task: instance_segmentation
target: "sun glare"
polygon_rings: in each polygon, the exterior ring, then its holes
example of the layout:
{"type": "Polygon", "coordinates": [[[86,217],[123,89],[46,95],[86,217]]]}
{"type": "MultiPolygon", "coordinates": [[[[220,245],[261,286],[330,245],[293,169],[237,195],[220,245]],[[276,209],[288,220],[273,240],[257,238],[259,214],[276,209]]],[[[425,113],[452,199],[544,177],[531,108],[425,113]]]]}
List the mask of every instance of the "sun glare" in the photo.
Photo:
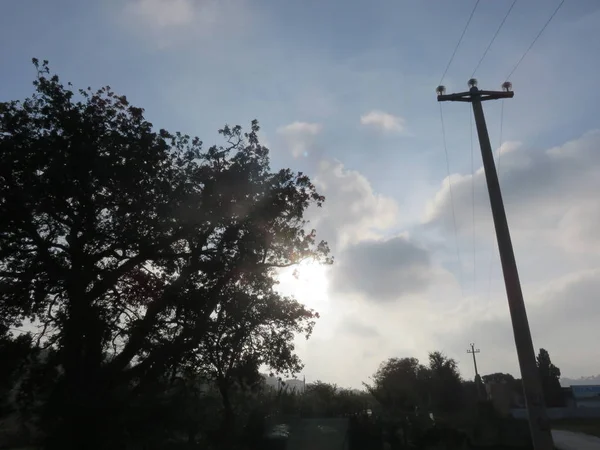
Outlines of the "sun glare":
{"type": "Polygon", "coordinates": [[[280,282],[278,290],[284,294],[289,295],[293,295],[296,299],[310,308],[312,308],[321,313],[328,309],[328,290],[327,267],[316,263],[305,262],[300,264],[296,267],[287,269],[281,272],[278,277],[280,282]]]}

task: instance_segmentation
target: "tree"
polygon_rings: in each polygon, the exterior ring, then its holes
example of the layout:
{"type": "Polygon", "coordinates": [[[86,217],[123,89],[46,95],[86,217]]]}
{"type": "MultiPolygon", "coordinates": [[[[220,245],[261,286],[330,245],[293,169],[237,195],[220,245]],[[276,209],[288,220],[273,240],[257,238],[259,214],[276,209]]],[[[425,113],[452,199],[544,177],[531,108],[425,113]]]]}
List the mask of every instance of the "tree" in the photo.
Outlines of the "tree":
{"type": "Polygon", "coordinates": [[[336,415],[337,403],[336,398],[338,394],[338,389],[337,385],[324,382],[317,380],[316,382],[307,384],[303,399],[305,407],[305,412],[308,412],[312,415],[331,417],[330,416],[336,415]]]}
{"type": "Polygon", "coordinates": [[[7,329],[3,330],[0,327],[0,361],[2,361],[0,368],[0,418],[4,415],[6,409],[10,409],[7,404],[2,401],[7,399],[11,390],[15,385],[17,378],[22,372],[33,352],[32,343],[32,339],[30,334],[22,334],[16,337],[12,336],[7,329]]]}
{"type": "Polygon", "coordinates": [[[362,413],[372,405],[373,399],[371,395],[363,391],[355,391],[347,389],[338,389],[336,399],[338,414],[345,416],[355,414],[362,413]]]}
{"type": "MultiPolygon", "coordinates": [[[[219,130],[227,144],[203,150],[200,139],[153,128],[139,109],[107,87],[94,92],[90,88],[76,92],[62,85],[57,75],[51,75],[46,62],[33,61],[38,71],[34,94],[25,100],[0,103],[0,292],[0,316],[4,325],[19,328],[26,319],[40,325],[40,341],[59,350],[58,362],[65,372],[56,392],[54,444],[59,448],[66,442],[75,447],[102,447],[106,421],[120,415],[99,413],[127,407],[128,400],[118,400],[110,394],[123,386],[136,386],[133,393],[179,367],[203,342],[222,303],[229,301],[231,292],[244,292],[247,286],[265,290],[264,295],[276,296],[271,282],[278,268],[291,266],[306,259],[329,263],[327,243],[317,241],[314,230],[307,233],[303,213],[312,204],[321,205],[324,200],[306,175],[288,170],[270,171],[267,149],[258,142],[259,125],[255,120],[247,134],[238,125],[219,130]]],[[[251,292],[242,302],[256,295],[251,292]]]]}
{"type": "Polygon", "coordinates": [[[225,411],[224,430],[231,428],[233,420],[233,411],[230,399],[230,389],[234,383],[239,387],[252,386],[260,380],[259,367],[264,366],[274,371],[292,376],[301,370],[303,366],[298,356],[294,354],[294,337],[298,334],[304,334],[308,340],[318,314],[304,306],[292,298],[284,297],[273,291],[274,280],[260,278],[253,284],[247,282],[241,290],[238,286],[231,286],[231,291],[225,293],[226,299],[221,302],[213,315],[205,337],[193,352],[192,365],[215,381],[221,394],[225,411]]]}
{"type": "Polygon", "coordinates": [[[560,383],[561,370],[551,362],[549,354],[545,349],[541,348],[537,357],[537,366],[544,395],[547,406],[552,407],[561,407],[565,405],[565,402],[560,383]]]}
{"type": "Polygon", "coordinates": [[[428,388],[431,400],[430,405],[433,412],[440,414],[444,414],[458,411],[463,405],[462,379],[459,372],[457,363],[454,359],[446,357],[443,353],[437,351],[429,354],[428,381],[428,388]]]}
{"type": "Polygon", "coordinates": [[[419,406],[427,404],[429,395],[427,391],[426,381],[428,377],[427,368],[420,364],[417,358],[391,358],[381,364],[372,378],[374,383],[371,385],[366,384],[364,385],[383,407],[396,413],[401,413],[414,412],[419,406]]]}
{"type": "Polygon", "coordinates": [[[510,374],[497,372],[499,373],[494,373],[486,375],[482,377],[484,383],[492,383],[507,384],[511,385],[515,382],[515,378],[510,374]]]}

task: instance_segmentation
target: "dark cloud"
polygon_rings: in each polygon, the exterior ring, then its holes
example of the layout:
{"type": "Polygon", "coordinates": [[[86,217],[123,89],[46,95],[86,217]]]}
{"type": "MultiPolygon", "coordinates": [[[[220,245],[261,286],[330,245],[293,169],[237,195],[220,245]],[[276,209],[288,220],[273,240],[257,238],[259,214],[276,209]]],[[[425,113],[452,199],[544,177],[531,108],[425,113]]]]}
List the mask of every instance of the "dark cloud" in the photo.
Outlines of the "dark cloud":
{"type": "Polygon", "coordinates": [[[338,294],[351,293],[359,293],[374,301],[385,302],[393,301],[405,295],[423,291],[432,280],[432,270],[429,255],[427,251],[417,246],[404,237],[396,237],[385,240],[375,240],[363,241],[348,247],[338,254],[331,275],[330,289],[338,294]]]}

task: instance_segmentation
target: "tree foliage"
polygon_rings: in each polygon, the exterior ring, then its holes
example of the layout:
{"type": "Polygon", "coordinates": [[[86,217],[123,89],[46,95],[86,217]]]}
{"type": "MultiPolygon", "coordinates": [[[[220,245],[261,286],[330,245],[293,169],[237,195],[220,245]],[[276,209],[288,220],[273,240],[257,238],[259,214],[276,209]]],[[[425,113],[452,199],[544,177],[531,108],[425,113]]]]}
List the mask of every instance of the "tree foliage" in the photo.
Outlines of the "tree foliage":
{"type": "Polygon", "coordinates": [[[303,213],[311,204],[322,205],[323,199],[306,175],[287,170],[271,171],[267,149],[259,143],[256,120],[245,134],[239,125],[218,130],[226,144],[205,149],[199,139],[153,127],[144,117],[144,111],[106,87],[96,91],[89,88],[76,91],[62,85],[57,75],[51,75],[46,62],[33,61],[38,71],[34,94],[25,100],[0,103],[0,326],[20,327],[27,322],[40,325],[39,341],[58,350],[58,361],[65,373],[57,390],[59,426],[63,426],[70,442],[88,442],[104,425],[94,417],[98,409],[108,408],[109,394],[120,386],[137,385],[140,389],[190,361],[209,364],[217,373],[248,359],[290,370],[300,367],[289,338],[295,332],[309,333],[316,314],[275,291],[275,271],[309,259],[322,263],[331,263],[326,243],[317,241],[315,230],[307,231],[303,213]]]}
{"type": "Polygon", "coordinates": [[[373,382],[371,386],[366,385],[372,395],[385,407],[395,411],[405,411],[413,412],[419,405],[426,404],[428,400],[425,382],[427,379],[427,370],[425,366],[421,365],[417,358],[391,358],[381,364],[372,378],[373,382]]]}
{"type": "Polygon", "coordinates": [[[537,365],[544,396],[547,406],[554,407],[559,407],[564,406],[565,401],[560,383],[561,372],[559,368],[554,365],[547,350],[541,348],[537,357],[537,365]]]}
{"type": "Polygon", "coordinates": [[[429,366],[424,366],[415,358],[391,358],[381,364],[374,376],[372,385],[367,385],[368,389],[385,408],[396,413],[414,413],[419,410],[444,414],[456,411],[462,407],[463,399],[462,382],[456,361],[447,357],[440,352],[431,352],[429,356],[429,366]]]}
{"type": "Polygon", "coordinates": [[[429,354],[429,367],[428,365],[430,403],[432,411],[442,414],[452,413],[461,408],[463,400],[462,380],[459,372],[457,363],[454,359],[446,357],[443,353],[437,351],[429,354]]]}
{"type": "Polygon", "coordinates": [[[493,374],[484,375],[482,378],[484,383],[491,383],[508,384],[513,384],[516,380],[511,374],[498,372],[493,374]]]}

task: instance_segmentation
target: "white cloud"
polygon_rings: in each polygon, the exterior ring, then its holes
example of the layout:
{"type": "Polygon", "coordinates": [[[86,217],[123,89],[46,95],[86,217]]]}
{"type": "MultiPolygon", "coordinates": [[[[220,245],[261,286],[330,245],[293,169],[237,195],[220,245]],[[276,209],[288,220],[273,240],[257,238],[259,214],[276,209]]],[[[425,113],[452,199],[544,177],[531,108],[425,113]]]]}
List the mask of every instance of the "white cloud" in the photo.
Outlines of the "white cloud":
{"type": "MultiPolygon", "coordinates": [[[[298,345],[305,360],[307,377],[334,380],[339,383],[356,387],[374,373],[379,363],[390,357],[413,356],[424,361],[429,351],[441,350],[458,361],[463,376],[470,380],[474,377],[472,361],[466,351],[469,342],[475,342],[481,350],[478,360],[480,373],[507,372],[519,377],[519,368],[506,296],[496,295],[489,301],[480,297],[463,298],[456,286],[439,278],[434,285],[439,294],[417,295],[400,303],[360,302],[348,295],[335,298],[331,314],[338,316],[344,312],[336,328],[339,332],[327,337],[320,336],[298,345]]],[[[600,304],[597,300],[597,293],[600,288],[600,269],[592,269],[569,274],[527,290],[525,298],[535,349],[546,348],[564,376],[575,377],[600,374],[597,323],[600,313],[600,304]]]]}
{"type": "MultiPolygon", "coordinates": [[[[542,284],[538,288],[530,289],[525,298],[533,342],[536,349],[545,348],[549,351],[554,363],[562,370],[564,376],[594,375],[600,372],[600,367],[597,362],[600,357],[600,351],[596,344],[598,335],[597,322],[600,315],[600,304],[597,300],[597,293],[600,288],[600,269],[591,269],[568,274],[542,284]]],[[[518,365],[507,301],[505,297],[497,297],[489,305],[481,302],[469,304],[467,308],[446,315],[446,323],[456,325],[452,328],[446,326],[436,331],[438,342],[448,348],[459,348],[472,340],[476,341],[482,350],[480,370],[486,373],[500,371],[518,374],[518,365]],[[486,353],[493,353],[493,357],[485,357],[486,353]]]]}
{"type": "MultiPolygon", "coordinates": [[[[526,238],[534,237],[539,241],[544,235],[551,241],[551,245],[561,245],[567,250],[585,250],[585,241],[589,250],[595,250],[600,243],[600,235],[590,223],[600,218],[600,201],[597,196],[600,186],[600,131],[592,131],[563,145],[544,151],[526,149],[517,143],[505,143],[501,150],[499,176],[512,233],[516,236],[526,238]]],[[[475,205],[477,227],[488,236],[492,230],[489,202],[484,172],[481,168],[473,175],[451,175],[453,204],[450,198],[450,192],[447,179],[426,208],[424,222],[449,230],[453,229],[452,203],[454,207],[458,231],[464,235],[473,232],[472,212],[475,205]],[[473,206],[472,187],[474,183],[476,194],[473,206]]]]}
{"type": "MultiPolygon", "coordinates": [[[[501,148],[500,176],[508,218],[523,285],[535,346],[547,348],[558,366],[562,368],[564,374],[574,376],[600,373],[600,366],[589,361],[598,359],[596,323],[600,315],[596,294],[600,285],[600,236],[597,225],[600,221],[600,152],[600,131],[592,131],[561,145],[544,151],[528,149],[517,143],[505,143],[501,148]]],[[[517,371],[517,362],[512,340],[512,334],[499,263],[496,263],[496,284],[498,292],[491,294],[495,308],[487,308],[486,292],[480,289],[474,296],[486,308],[470,305],[463,314],[449,315],[447,321],[459,324],[459,328],[450,333],[448,329],[437,330],[439,341],[450,347],[474,339],[494,353],[494,359],[484,371],[508,370],[517,371]],[[466,326],[466,317],[472,322],[466,326]],[[491,316],[489,310],[497,311],[491,316]]],[[[486,264],[477,269],[487,283],[490,245],[493,241],[493,229],[483,170],[479,169],[474,175],[453,175],[451,179],[459,242],[465,260],[472,258],[472,233],[476,233],[479,251],[486,245],[486,264]],[[472,220],[472,182],[475,186],[476,228],[472,220]]],[[[427,226],[436,226],[450,240],[454,241],[453,232],[452,207],[447,180],[428,205],[425,221],[427,226]]]]}
{"type": "Polygon", "coordinates": [[[280,127],[277,131],[283,134],[298,134],[317,135],[322,129],[321,124],[302,122],[297,121],[290,124],[280,127]]]}
{"type": "MultiPolygon", "coordinates": [[[[439,266],[441,252],[455,258],[454,238],[447,179],[430,203],[425,227],[436,226],[450,247],[426,251],[405,235],[395,238],[399,211],[395,201],[374,191],[368,179],[338,162],[323,161],[313,181],[327,198],[322,211],[316,211],[310,218],[318,232],[332,243],[337,261],[330,270],[328,295],[330,304],[327,326],[339,331],[320,336],[299,347],[307,365],[307,377],[333,379],[342,384],[358,386],[374,372],[381,361],[393,356],[414,356],[424,360],[428,351],[440,350],[457,359],[465,378],[473,377],[472,364],[465,352],[468,342],[475,341],[482,350],[478,363],[483,374],[501,371],[518,375],[518,364],[508,307],[499,262],[495,264],[493,290],[488,283],[490,255],[493,233],[483,169],[479,169],[474,176],[455,174],[451,176],[463,262],[472,258],[472,182],[475,181],[478,245],[485,241],[485,255],[478,255],[478,289],[462,293],[456,276],[439,266]],[[353,362],[364,355],[361,365],[353,362]]],[[[596,229],[600,219],[600,152],[600,132],[594,131],[550,150],[534,152],[517,142],[505,143],[501,149],[501,178],[535,348],[545,347],[565,376],[593,375],[600,372],[596,325],[600,314],[597,292],[600,288],[600,236],[596,229]]]]}
{"type": "Polygon", "coordinates": [[[323,238],[328,240],[334,250],[340,250],[346,245],[368,239],[378,239],[384,236],[385,231],[394,226],[398,220],[398,206],[394,199],[375,192],[370,183],[359,171],[346,169],[341,162],[322,160],[313,181],[320,193],[326,197],[326,201],[323,207],[310,212],[310,217],[315,227],[323,238]]]}
{"type": "MultiPolygon", "coordinates": [[[[336,332],[329,337],[317,336],[308,341],[298,341],[298,348],[301,356],[306,363],[305,372],[308,379],[330,379],[344,386],[361,387],[361,382],[368,382],[381,362],[390,357],[398,357],[413,356],[425,360],[428,351],[449,348],[440,344],[434,331],[445,328],[446,312],[460,301],[458,290],[451,284],[447,286],[443,280],[437,285],[443,288],[442,300],[430,301],[434,296],[415,295],[408,297],[400,303],[367,301],[361,295],[345,294],[332,297],[332,307],[328,314],[337,317],[335,326],[330,319],[326,326],[332,326],[336,332]]],[[[373,284],[380,280],[372,279],[373,284]]],[[[322,325],[318,321],[317,329],[322,325]]]]}
{"type": "Polygon", "coordinates": [[[278,128],[277,131],[284,139],[292,155],[296,158],[306,155],[309,153],[315,143],[315,138],[322,130],[322,125],[317,123],[310,123],[297,121],[278,128]]]}
{"type": "Polygon", "coordinates": [[[225,35],[223,24],[226,25],[226,32],[229,39],[233,38],[235,34],[239,34],[252,19],[252,11],[247,8],[245,0],[128,0],[120,18],[124,26],[142,36],[152,44],[162,49],[199,38],[215,37],[225,35]]]}
{"type": "Polygon", "coordinates": [[[400,235],[392,231],[398,224],[399,212],[397,203],[391,198],[375,192],[368,179],[358,171],[346,168],[341,162],[323,160],[312,180],[326,199],[324,206],[310,211],[308,217],[320,236],[330,242],[336,261],[328,271],[327,308],[317,323],[314,336],[308,341],[298,339],[297,348],[306,365],[305,372],[308,380],[332,380],[344,386],[360,387],[362,381],[367,381],[382,361],[391,356],[415,356],[425,359],[428,351],[437,349],[434,336],[429,330],[440,329],[439,322],[443,322],[443,310],[455,308],[453,300],[460,300],[458,285],[450,273],[430,263],[429,252],[417,246],[406,232],[400,235]],[[434,308],[441,316],[430,313],[434,308]]]}
{"type": "Polygon", "coordinates": [[[360,123],[365,126],[370,126],[385,132],[402,133],[406,131],[405,124],[405,119],[399,116],[395,116],[385,112],[377,110],[373,110],[368,113],[361,116],[360,123]]]}
{"type": "Polygon", "coordinates": [[[499,149],[498,148],[498,153],[500,153],[500,155],[506,155],[506,154],[517,150],[522,147],[522,143],[517,141],[507,141],[503,143],[502,143],[499,149]]]}
{"type": "Polygon", "coordinates": [[[175,27],[189,24],[194,21],[196,13],[196,9],[192,0],[138,0],[127,5],[128,12],[142,20],[149,25],[161,28],[168,27],[175,27]]]}

